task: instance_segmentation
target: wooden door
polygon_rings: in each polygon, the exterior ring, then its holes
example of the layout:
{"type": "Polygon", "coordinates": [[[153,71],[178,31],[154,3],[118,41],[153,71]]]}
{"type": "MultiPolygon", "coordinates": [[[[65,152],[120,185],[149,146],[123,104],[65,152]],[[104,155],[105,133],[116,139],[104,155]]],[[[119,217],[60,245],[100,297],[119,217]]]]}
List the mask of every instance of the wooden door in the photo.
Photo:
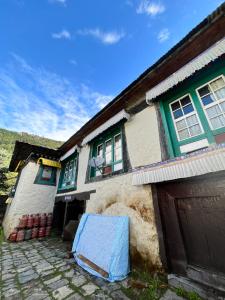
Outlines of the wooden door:
{"type": "Polygon", "coordinates": [[[165,240],[166,254],[170,271],[177,274],[185,275],[191,278],[213,286],[225,286],[225,179],[218,177],[208,178],[160,184],[157,187],[158,198],[162,224],[165,240]]]}

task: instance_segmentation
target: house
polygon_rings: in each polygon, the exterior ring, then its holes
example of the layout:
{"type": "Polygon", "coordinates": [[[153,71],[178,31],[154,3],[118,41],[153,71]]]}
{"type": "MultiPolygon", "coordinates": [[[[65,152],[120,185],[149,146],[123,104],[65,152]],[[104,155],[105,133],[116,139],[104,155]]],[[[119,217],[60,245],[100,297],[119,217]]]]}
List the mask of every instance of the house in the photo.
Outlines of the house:
{"type": "Polygon", "coordinates": [[[22,214],[48,212],[54,211],[55,225],[60,232],[70,220],[79,220],[79,216],[84,212],[114,215],[126,215],[130,217],[130,248],[133,263],[144,264],[151,269],[164,268],[179,278],[187,278],[218,289],[224,289],[225,266],[222,258],[225,251],[224,217],[225,209],[224,199],[225,138],[225,7],[223,3],[219,8],[204,20],[173,48],[142,74],[112,101],[89,121],[56,151],[17,142],[10,165],[10,171],[20,170],[20,175],[15,195],[5,217],[4,230],[9,234],[22,214]]]}

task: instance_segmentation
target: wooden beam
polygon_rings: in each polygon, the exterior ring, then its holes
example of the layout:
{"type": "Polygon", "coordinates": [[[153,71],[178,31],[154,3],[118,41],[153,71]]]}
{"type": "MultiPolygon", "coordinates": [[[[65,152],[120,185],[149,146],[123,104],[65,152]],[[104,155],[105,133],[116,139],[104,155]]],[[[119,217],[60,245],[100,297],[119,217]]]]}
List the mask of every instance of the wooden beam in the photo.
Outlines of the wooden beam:
{"type": "Polygon", "coordinates": [[[90,267],[105,278],[108,278],[109,277],[109,273],[107,272],[85,257],[83,255],[79,254],[77,257],[90,267]]]}

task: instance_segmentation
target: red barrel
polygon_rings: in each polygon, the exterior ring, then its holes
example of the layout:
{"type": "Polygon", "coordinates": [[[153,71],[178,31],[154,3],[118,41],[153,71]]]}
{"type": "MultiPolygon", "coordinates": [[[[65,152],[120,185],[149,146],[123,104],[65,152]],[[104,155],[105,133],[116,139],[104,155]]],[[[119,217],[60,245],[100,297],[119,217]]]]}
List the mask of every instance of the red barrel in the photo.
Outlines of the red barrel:
{"type": "Polygon", "coordinates": [[[24,240],[24,230],[22,229],[18,231],[17,235],[16,242],[19,242],[24,240]]]}
{"type": "Polygon", "coordinates": [[[32,229],[31,238],[33,239],[38,237],[39,228],[35,227],[32,229]]]}
{"type": "Polygon", "coordinates": [[[16,242],[18,230],[17,229],[13,229],[15,230],[10,234],[9,239],[11,242],[16,242]]]}
{"type": "Polygon", "coordinates": [[[38,227],[40,222],[40,216],[41,215],[37,214],[33,216],[33,225],[34,227],[38,227]]]}
{"type": "Polygon", "coordinates": [[[23,215],[22,218],[19,219],[19,223],[18,228],[24,229],[27,225],[28,217],[27,215],[23,215]]]}
{"type": "Polygon", "coordinates": [[[46,225],[47,217],[45,213],[43,214],[41,214],[40,219],[40,227],[45,227],[46,225]]]}
{"type": "Polygon", "coordinates": [[[46,229],[45,235],[47,238],[50,234],[51,230],[51,226],[47,226],[46,229]]]}
{"type": "Polygon", "coordinates": [[[27,224],[27,228],[32,228],[33,226],[34,217],[32,214],[28,216],[27,224]]]}
{"type": "Polygon", "coordinates": [[[53,217],[52,213],[48,213],[47,218],[47,226],[51,226],[52,224],[53,217]]]}
{"type": "Polygon", "coordinates": [[[38,237],[40,238],[45,237],[45,227],[41,227],[40,229],[39,227],[38,237]]]}

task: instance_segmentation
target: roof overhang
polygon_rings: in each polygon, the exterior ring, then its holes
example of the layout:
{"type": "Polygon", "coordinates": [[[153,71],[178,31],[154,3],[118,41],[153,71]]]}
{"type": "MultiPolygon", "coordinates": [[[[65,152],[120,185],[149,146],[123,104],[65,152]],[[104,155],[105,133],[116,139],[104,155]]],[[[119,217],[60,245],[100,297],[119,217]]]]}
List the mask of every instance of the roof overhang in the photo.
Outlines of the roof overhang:
{"type": "Polygon", "coordinates": [[[100,134],[114,125],[118,123],[122,120],[124,119],[129,120],[130,116],[125,110],[121,110],[121,111],[108,120],[103,124],[97,128],[84,138],[82,142],[82,146],[88,143],[98,136],[100,134]]]}
{"type": "Polygon", "coordinates": [[[72,155],[76,151],[79,153],[81,149],[81,147],[77,145],[76,145],[73,147],[62,156],[60,157],[60,161],[62,161],[66,159],[72,155]]]}
{"type": "Polygon", "coordinates": [[[58,168],[60,169],[61,167],[61,163],[57,161],[48,159],[41,157],[37,160],[37,163],[41,164],[45,166],[48,166],[58,168]]]}
{"type": "Polygon", "coordinates": [[[40,156],[41,157],[49,159],[56,160],[59,158],[60,153],[58,150],[52,149],[45,147],[33,145],[26,143],[18,141],[16,141],[12,157],[10,163],[9,167],[9,171],[14,172],[17,167],[20,162],[20,161],[24,161],[26,164],[26,161],[30,159],[31,157],[34,158],[34,156],[37,160],[40,156]]]}
{"type": "Polygon", "coordinates": [[[138,169],[139,170],[133,170],[132,185],[139,185],[155,183],[163,182],[168,181],[185,178],[193,177],[225,170],[225,144],[221,144],[221,145],[211,148],[206,149],[181,157],[158,163],[138,169]]]}
{"type": "Polygon", "coordinates": [[[149,90],[146,94],[146,103],[151,104],[154,99],[167,91],[186,79],[192,75],[196,72],[202,69],[210,63],[214,61],[218,58],[225,54],[225,38],[224,38],[219,41],[193,59],[188,63],[164,80],[149,90]]]}
{"type": "Polygon", "coordinates": [[[202,53],[225,36],[225,18],[224,14],[225,10],[225,5],[224,3],[206,18],[189,33],[177,44],[171,49],[155,63],[145,71],[99,112],[58,149],[64,154],[77,144],[81,143],[83,139],[97,128],[103,124],[110,118],[122,110],[127,108],[127,104],[136,103],[137,99],[144,96],[146,92],[157,85],[196,57],[202,53]]]}

